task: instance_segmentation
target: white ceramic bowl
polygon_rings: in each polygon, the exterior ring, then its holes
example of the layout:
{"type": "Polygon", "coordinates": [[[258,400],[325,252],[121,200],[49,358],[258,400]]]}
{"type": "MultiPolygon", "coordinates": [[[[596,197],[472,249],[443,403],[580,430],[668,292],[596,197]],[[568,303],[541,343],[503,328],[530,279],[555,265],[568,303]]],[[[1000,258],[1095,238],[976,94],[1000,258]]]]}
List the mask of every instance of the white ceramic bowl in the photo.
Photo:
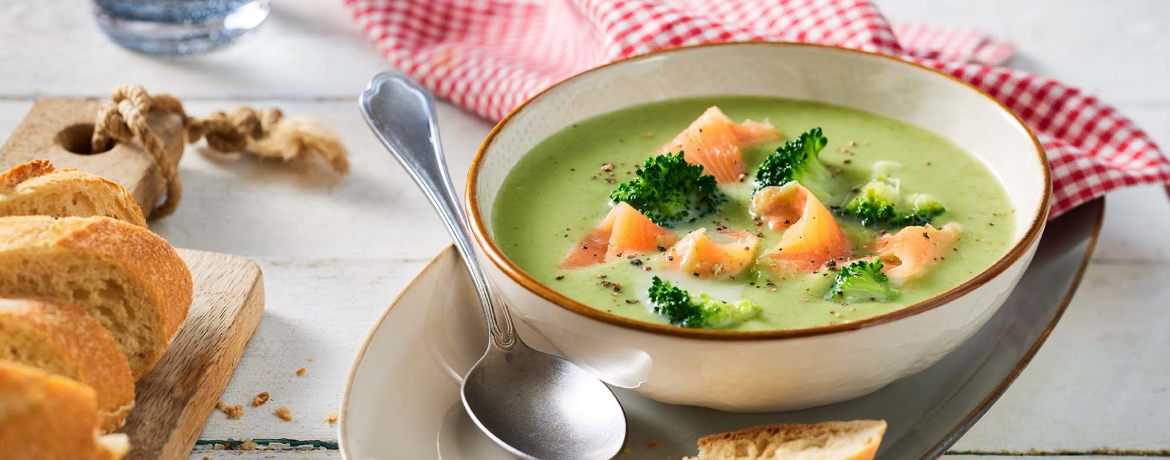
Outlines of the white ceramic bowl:
{"type": "Polygon", "coordinates": [[[1047,216],[1051,186],[1047,161],[1038,141],[1019,119],[990,96],[950,76],[899,59],[852,50],[804,44],[740,43],[676,49],[628,59],[579,74],[537,95],[503,119],[484,142],[473,163],[467,184],[468,210],[481,251],[493,264],[485,264],[490,276],[503,291],[513,311],[564,356],[613,385],[628,388],[659,401],[735,411],[789,410],[827,404],[862,396],[935,363],[969,337],[998,309],[1030,262],[1047,216]],[[562,295],[516,268],[493,242],[489,218],[499,189],[510,169],[539,142],[576,121],[638,104],[678,98],[714,95],[768,96],[818,101],[851,107],[909,122],[939,133],[984,161],[998,175],[1014,204],[1017,220],[1015,241],[1008,252],[976,276],[938,296],[894,312],[850,323],[796,330],[744,331],[687,329],[635,320],[596,310],[562,295]]]}

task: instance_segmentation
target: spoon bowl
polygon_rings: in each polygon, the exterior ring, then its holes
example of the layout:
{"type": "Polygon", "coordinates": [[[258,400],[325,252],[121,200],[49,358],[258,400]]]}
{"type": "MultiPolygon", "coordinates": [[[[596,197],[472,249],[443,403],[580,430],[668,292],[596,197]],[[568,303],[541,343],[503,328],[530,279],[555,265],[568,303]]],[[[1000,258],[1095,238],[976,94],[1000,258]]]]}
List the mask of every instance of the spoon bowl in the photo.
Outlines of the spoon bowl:
{"type": "Polygon", "coordinates": [[[498,443],[514,453],[527,458],[554,459],[608,459],[614,456],[623,444],[625,436],[625,418],[622,408],[606,385],[566,360],[533,350],[522,343],[506,353],[492,346],[465,377],[461,390],[464,406],[477,425],[498,443]]]}
{"type": "Polygon", "coordinates": [[[489,340],[488,351],[465,376],[461,389],[464,405],[470,416],[489,437],[512,453],[528,459],[607,459],[616,455],[624,442],[626,431],[625,415],[617,399],[606,385],[575,365],[561,358],[532,350],[517,335],[504,300],[498,296],[484,274],[473,249],[465,215],[458,204],[441,148],[433,102],[430,93],[400,73],[386,72],[374,77],[359,101],[364,116],[375,134],[408,171],[440,215],[469,273],[483,309],[489,340]]]}

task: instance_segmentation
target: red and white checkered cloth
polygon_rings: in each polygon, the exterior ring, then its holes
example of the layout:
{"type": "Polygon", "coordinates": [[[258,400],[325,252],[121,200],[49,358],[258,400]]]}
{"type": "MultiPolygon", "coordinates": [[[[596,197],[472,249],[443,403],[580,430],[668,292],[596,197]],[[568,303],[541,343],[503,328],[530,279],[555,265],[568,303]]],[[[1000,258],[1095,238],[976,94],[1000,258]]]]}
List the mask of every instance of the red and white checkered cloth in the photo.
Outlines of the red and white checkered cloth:
{"type": "Polygon", "coordinates": [[[1082,91],[1047,78],[1000,67],[1014,52],[1012,46],[969,29],[945,29],[920,25],[891,26],[872,3],[861,0],[344,0],[354,17],[393,65],[447,100],[495,121],[539,91],[575,74],[604,63],[665,48],[705,43],[755,40],[813,42],[899,56],[946,72],[973,84],[1008,105],[1037,133],[1048,155],[1054,179],[1053,217],[1113,189],[1139,184],[1170,183],[1170,164],[1145,132],[1114,109],[1082,91]]]}

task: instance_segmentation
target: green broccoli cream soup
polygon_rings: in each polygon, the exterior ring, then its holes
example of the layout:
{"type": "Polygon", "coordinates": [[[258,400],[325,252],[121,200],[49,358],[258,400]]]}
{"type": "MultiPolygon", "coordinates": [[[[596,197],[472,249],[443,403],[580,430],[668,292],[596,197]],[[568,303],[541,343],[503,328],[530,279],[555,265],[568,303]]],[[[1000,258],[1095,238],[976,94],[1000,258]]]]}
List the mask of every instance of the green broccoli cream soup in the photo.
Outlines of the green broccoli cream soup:
{"type": "Polygon", "coordinates": [[[638,320],[686,327],[743,330],[785,330],[846,323],[891,312],[939,294],[975,276],[1007,252],[1014,238],[1015,209],[995,174],[981,161],[933,132],[896,120],[844,107],[805,101],[749,97],[716,97],[673,100],[637,106],[583,120],[553,135],[528,152],[502,183],[491,218],[495,241],[509,259],[533,278],[570,298],[597,309],[638,320]]]}

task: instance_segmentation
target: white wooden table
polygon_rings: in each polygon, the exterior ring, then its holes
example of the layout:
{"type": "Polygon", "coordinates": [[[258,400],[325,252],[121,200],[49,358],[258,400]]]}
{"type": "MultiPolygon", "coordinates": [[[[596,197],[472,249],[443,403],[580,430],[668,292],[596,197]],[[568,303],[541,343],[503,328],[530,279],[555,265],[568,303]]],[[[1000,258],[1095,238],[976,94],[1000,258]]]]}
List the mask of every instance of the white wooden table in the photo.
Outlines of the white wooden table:
{"type": "MultiPolygon", "coordinates": [[[[339,181],[307,178],[279,164],[212,159],[191,148],[179,168],[186,192],[177,214],[153,223],[151,228],[179,247],[240,254],[256,259],[265,271],[267,299],[265,316],[222,400],[249,408],[241,421],[214,414],[202,435],[203,444],[246,439],[281,439],[301,450],[250,452],[196,451],[191,459],[338,459],[336,427],[325,422],[326,414],[338,408],[346,377],[361,341],[391,299],[449,240],[407,175],[372,137],[357,110],[356,97],[371,76],[389,66],[353,24],[338,0],[275,0],[271,19],[250,38],[221,52],[183,59],[154,59],[122,50],[100,35],[86,0],[5,0],[0,3],[0,141],[6,138],[38,96],[105,96],[117,83],[141,83],[152,91],[178,94],[196,115],[242,103],[279,106],[288,114],[312,114],[338,131],[352,153],[353,173],[339,181]],[[253,411],[246,403],[260,391],[269,391],[273,403],[253,411]],[[293,408],[294,420],[286,423],[270,413],[279,404],[293,408]]],[[[1041,352],[1009,391],[955,447],[951,460],[1004,459],[1027,453],[1082,458],[1170,457],[1170,284],[1170,206],[1161,188],[1144,187],[1113,194],[1109,200],[1104,232],[1079,294],[1041,352]]],[[[1170,35],[1164,30],[1170,3],[1159,0],[1115,0],[1107,2],[980,0],[877,0],[891,19],[976,27],[1014,41],[1022,52],[1013,65],[1059,78],[1092,91],[1133,117],[1162,144],[1170,147],[1170,35]]],[[[447,104],[440,106],[443,140],[459,184],[476,147],[491,125],[447,104]]]]}

